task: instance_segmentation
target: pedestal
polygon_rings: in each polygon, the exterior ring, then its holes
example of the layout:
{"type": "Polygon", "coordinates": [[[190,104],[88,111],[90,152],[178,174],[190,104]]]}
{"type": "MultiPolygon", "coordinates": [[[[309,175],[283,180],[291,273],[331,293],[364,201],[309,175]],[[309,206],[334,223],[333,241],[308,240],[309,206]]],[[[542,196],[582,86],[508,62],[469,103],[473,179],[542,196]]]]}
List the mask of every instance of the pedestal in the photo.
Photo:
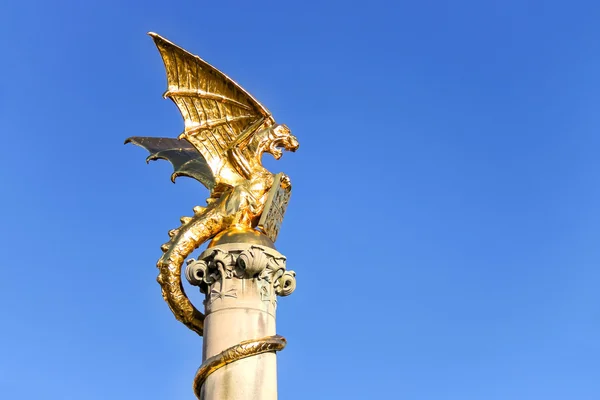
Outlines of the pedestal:
{"type": "Polygon", "coordinates": [[[191,262],[186,269],[186,276],[191,284],[200,287],[201,292],[205,294],[204,304],[206,317],[204,322],[203,363],[196,376],[194,387],[197,396],[202,400],[277,400],[277,371],[275,351],[280,350],[285,346],[285,339],[276,335],[276,316],[277,296],[290,295],[295,288],[295,273],[285,269],[286,258],[271,247],[245,243],[228,243],[211,247],[202,253],[198,259],[191,262]]]}

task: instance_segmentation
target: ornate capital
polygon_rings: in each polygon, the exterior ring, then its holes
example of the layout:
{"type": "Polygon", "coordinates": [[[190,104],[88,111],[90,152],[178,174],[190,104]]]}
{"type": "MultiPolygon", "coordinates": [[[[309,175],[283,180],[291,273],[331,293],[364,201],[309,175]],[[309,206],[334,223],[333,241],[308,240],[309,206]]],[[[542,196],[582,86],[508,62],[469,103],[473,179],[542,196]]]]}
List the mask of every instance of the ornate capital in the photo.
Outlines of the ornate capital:
{"type": "Polygon", "coordinates": [[[185,272],[186,277],[190,284],[199,287],[201,292],[206,295],[205,306],[210,309],[211,304],[217,300],[236,299],[242,287],[255,287],[262,300],[276,306],[276,296],[286,296],[292,293],[296,286],[295,271],[286,271],[286,258],[274,249],[257,245],[227,244],[207,249],[196,259],[189,260],[185,272]],[[240,285],[239,280],[251,280],[252,285],[240,285]]]}

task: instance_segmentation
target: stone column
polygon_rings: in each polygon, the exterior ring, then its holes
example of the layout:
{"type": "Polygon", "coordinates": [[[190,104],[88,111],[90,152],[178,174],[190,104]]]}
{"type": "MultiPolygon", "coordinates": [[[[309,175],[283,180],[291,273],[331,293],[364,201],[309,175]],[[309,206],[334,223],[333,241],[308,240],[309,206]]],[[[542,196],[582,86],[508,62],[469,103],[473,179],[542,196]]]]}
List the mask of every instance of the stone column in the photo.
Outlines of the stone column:
{"type": "Polygon", "coordinates": [[[202,400],[277,400],[277,390],[276,351],[285,347],[285,338],[276,335],[276,316],[277,296],[290,295],[295,288],[295,272],[286,270],[286,258],[272,247],[246,243],[228,243],[214,245],[203,252],[197,260],[191,260],[186,269],[186,277],[191,284],[200,287],[201,292],[205,294],[205,321],[203,347],[203,363],[196,376],[194,387],[197,396],[202,400]]]}

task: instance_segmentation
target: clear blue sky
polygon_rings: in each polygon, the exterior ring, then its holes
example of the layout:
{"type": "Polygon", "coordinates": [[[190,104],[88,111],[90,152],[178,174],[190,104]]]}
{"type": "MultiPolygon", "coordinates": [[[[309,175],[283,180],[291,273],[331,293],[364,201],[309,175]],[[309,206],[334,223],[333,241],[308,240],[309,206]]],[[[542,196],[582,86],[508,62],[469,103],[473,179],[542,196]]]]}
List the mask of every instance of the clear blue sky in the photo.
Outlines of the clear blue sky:
{"type": "Polygon", "coordinates": [[[0,127],[4,150],[1,160],[0,398],[12,399],[87,400],[124,399],[193,399],[190,382],[201,361],[201,339],[175,320],[161,298],[154,265],[169,231],[208,195],[200,183],[182,178],[173,186],[168,162],[144,164],[145,151],[122,143],[130,135],[176,137],[183,125],[175,105],[160,97],[167,85],[162,62],[146,31],[155,31],[215,64],[252,93],[298,136],[302,148],[266,165],[290,175],[295,189],[278,245],[299,277],[296,293],[279,302],[278,330],[290,343],[279,355],[279,386],[281,399],[538,400],[600,400],[600,157],[600,3],[593,1],[494,1],[335,2],[47,1],[4,2],[0,9],[0,127]]]}

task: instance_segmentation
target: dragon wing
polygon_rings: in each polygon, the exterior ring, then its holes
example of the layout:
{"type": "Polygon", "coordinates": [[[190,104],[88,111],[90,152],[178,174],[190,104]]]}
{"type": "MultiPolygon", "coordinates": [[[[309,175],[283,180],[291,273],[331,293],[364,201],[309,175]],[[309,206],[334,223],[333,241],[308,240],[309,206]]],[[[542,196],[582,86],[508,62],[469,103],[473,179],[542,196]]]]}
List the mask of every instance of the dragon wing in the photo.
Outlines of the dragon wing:
{"type": "Polygon", "coordinates": [[[260,126],[267,127],[273,125],[274,121],[269,111],[234,81],[199,57],[192,54],[154,33],[149,33],[158,48],[166,69],[168,88],[164,95],[176,104],[184,119],[185,129],[178,139],[185,139],[202,155],[214,177],[215,185],[223,184],[233,186],[242,176],[237,166],[232,164],[228,157],[228,150],[239,145],[244,146],[260,126]]]}
{"type": "Polygon", "coordinates": [[[174,183],[177,176],[187,176],[198,180],[206,186],[210,190],[214,189],[215,180],[210,168],[201,154],[187,141],[169,138],[143,137],[129,137],[124,144],[131,143],[146,149],[150,154],[146,160],[148,162],[152,160],[163,159],[170,161],[174,169],[171,179],[174,183]]]}

